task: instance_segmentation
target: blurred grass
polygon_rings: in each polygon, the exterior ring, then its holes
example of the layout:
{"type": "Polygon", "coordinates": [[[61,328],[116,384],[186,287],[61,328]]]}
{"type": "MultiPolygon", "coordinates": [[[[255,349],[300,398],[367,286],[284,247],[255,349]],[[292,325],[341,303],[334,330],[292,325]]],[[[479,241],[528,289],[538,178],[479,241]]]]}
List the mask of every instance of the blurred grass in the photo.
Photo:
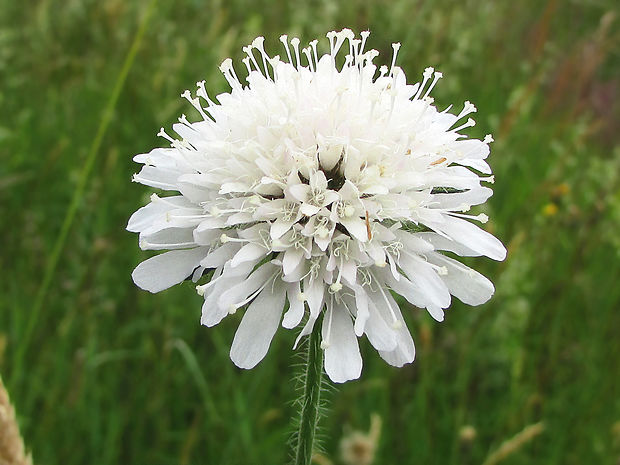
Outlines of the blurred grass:
{"type": "Polygon", "coordinates": [[[491,162],[498,180],[487,209],[493,221],[486,225],[508,244],[509,258],[501,264],[477,258],[472,263],[496,282],[497,294],[489,304],[475,309],[456,303],[441,325],[416,309],[405,309],[419,352],[414,365],[392,370],[363,341],[364,371],[361,381],[346,384],[330,395],[333,412],[324,423],[325,452],[336,464],[344,425],[366,430],[372,413],[380,414],[383,424],[376,464],[478,464],[528,425],[543,422],[545,430],[502,460],[506,465],[616,463],[620,454],[620,232],[620,149],[618,145],[620,74],[618,12],[612,1],[414,1],[319,1],[303,4],[264,1],[158,2],[108,128],[28,347],[21,343],[54,246],[112,92],[148,2],[113,0],[27,0],[0,4],[0,209],[3,225],[0,258],[0,370],[6,379],[35,463],[57,464],[284,464],[291,416],[293,332],[279,331],[266,359],[252,372],[237,371],[227,356],[239,315],[210,330],[199,325],[200,299],[189,284],[154,296],[135,289],[129,272],[143,257],[135,237],[123,230],[129,215],[148,198],[145,188],[129,183],[136,168],[130,157],[160,144],[155,133],[191,110],[178,95],[204,77],[212,94],[227,89],[216,68],[224,57],[240,57],[242,45],[263,34],[273,51],[282,32],[309,40],[341,26],[372,30],[370,45],[389,55],[391,41],[403,42],[399,61],[412,82],[428,64],[438,67],[446,76],[433,93],[440,107],[470,99],[480,109],[472,136],[494,133],[491,162]],[[16,364],[20,350],[24,350],[24,365],[16,364]],[[470,425],[477,434],[461,434],[470,425]]]}

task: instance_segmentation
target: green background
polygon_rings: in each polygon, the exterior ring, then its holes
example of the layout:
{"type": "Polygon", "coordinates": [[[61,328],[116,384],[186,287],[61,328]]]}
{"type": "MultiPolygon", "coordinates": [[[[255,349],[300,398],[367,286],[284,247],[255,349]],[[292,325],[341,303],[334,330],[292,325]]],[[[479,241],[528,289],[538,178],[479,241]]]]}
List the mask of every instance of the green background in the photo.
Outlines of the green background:
{"type": "Polygon", "coordinates": [[[138,249],[137,238],[123,229],[130,214],[148,199],[149,189],[129,182],[137,169],[131,158],[163,143],[155,136],[161,126],[169,128],[181,113],[195,114],[179,94],[204,78],[212,96],[228,88],[217,67],[225,57],[241,58],[241,47],[263,34],[272,53],[282,53],[279,34],[299,35],[303,43],[340,27],[373,31],[368,44],[382,52],[379,62],[389,62],[392,41],[403,43],[398,62],[413,83],[430,64],[445,74],[433,93],[439,108],[469,100],[479,108],[470,136],[495,135],[490,162],[496,175],[495,194],[483,209],[492,218],[486,227],[506,243],[509,257],[502,264],[483,258],[466,261],[492,279],[498,291],[488,304],[473,308],[455,302],[440,325],[423,311],[402,305],[418,349],[416,362],[400,370],[387,366],[363,339],[363,377],[329,392],[330,413],[322,422],[323,463],[342,463],[338,445],[349,429],[367,430],[373,412],[383,421],[375,464],[482,464],[501,444],[529,425],[543,424],[542,432],[509,452],[501,464],[616,464],[620,453],[620,151],[617,134],[620,126],[619,19],[613,1],[364,1],[296,3],[280,1],[160,1],[145,20],[149,2],[120,0],[4,0],[0,5],[0,241],[0,370],[15,402],[24,438],[37,464],[279,464],[287,461],[297,359],[290,350],[297,332],[279,330],[265,360],[251,372],[236,369],[227,354],[242,311],[211,330],[199,325],[201,299],[188,283],[154,296],[138,289],[131,283],[130,270],[148,255],[138,249]],[[124,81],[120,72],[142,22],[144,35],[124,81]],[[119,101],[111,100],[118,82],[119,101]]]}

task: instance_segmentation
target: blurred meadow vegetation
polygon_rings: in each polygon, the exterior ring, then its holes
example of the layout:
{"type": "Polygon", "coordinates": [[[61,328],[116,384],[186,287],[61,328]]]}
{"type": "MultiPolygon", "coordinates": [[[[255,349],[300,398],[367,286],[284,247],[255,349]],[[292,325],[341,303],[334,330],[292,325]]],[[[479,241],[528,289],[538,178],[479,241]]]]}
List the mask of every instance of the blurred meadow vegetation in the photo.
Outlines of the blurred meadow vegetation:
{"type": "Polygon", "coordinates": [[[368,431],[372,415],[382,426],[352,451],[376,448],[375,464],[616,464],[620,456],[620,94],[620,20],[613,0],[560,1],[324,0],[302,3],[256,0],[158,2],[152,9],[150,0],[5,0],[0,6],[0,209],[3,226],[0,256],[0,369],[14,402],[25,442],[32,451],[35,464],[176,464],[269,465],[287,462],[296,359],[291,350],[296,331],[279,330],[265,360],[252,371],[240,371],[229,361],[228,350],[242,311],[211,330],[199,324],[201,299],[190,282],[155,296],[135,288],[129,275],[134,266],[149,255],[138,248],[137,237],[123,230],[131,213],[148,200],[148,188],[131,183],[132,156],[165,143],[155,136],[161,126],[168,128],[183,113],[197,117],[179,94],[204,78],[211,95],[228,90],[217,66],[225,57],[241,58],[241,47],[263,34],[272,53],[283,53],[278,38],[283,32],[308,41],[334,29],[372,30],[369,46],[382,51],[381,62],[389,61],[392,42],[402,41],[399,64],[414,83],[431,64],[445,74],[433,93],[439,108],[471,100],[479,109],[471,137],[495,136],[490,162],[496,175],[495,194],[483,209],[492,219],[485,227],[504,241],[510,253],[503,264],[482,258],[467,261],[494,281],[497,293],[488,304],[474,308],[455,302],[440,325],[425,312],[402,304],[417,346],[416,362],[399,370],[385,364],[364,339],[361,344],[365,364],[361,379],[330,390],[330,415],[322,420],[320,465],[368,463],[341,453],[353,430],[368,431]],[[134,39],[142,26],[141,43],[134,39]]]}

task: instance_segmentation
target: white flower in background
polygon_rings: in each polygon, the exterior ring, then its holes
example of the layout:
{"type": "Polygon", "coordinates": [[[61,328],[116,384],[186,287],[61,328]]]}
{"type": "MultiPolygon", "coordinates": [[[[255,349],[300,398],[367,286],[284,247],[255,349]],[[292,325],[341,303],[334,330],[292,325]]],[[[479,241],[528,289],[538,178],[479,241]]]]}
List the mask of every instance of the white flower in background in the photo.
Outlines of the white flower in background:
{"type": "Polygon", "coordinates": [[[362,363],[357,338],[365,335],[387,362],[398,367],[415,360],[414,344],[391,290],[441,322],[453,296],[470,305],[483,304],[495,291],[490,280],[444,253],[504,260],[506,251],[502,243],[470,221],[486,222],[487,216],[466,214],[472,205],[483,204],[493,193],[480,182],[494,182],[486,161],[492,139],[471,140],[459,132],[475,124],[471,118],[461,121],[477,109],[468,101],[458,114],[437,110],[429,94],[442,75],[427,67],[421,83],[408,85],[403,71],[394,64],[400,45],[396,43],[390,67],[373,65],[377,50],[364,51],[368,32],[357,39],[349,29],[327,34],[330,52],[319,56],[316,40],[300,51],[299,40],[282,37],[286,59],[266,54],[261,36],[246,48],[247,85],[240,80],[229,58],[220,67],[232,90],[211,99],[200,81],[194,98],[187,90],[183,95],[203,117],[191,123],[183,115],[173,127],[180,141],[160,132],[171,144],[134,157],[144,166],[134,181],[176,194],[164,197],[153,194],[150,203],[133,214],[126,229],[140,234],[141,249],[169,251],[142,262],[132,274],[137,286],[156,293],[190,278],[196,282],[208,271],[211,279],[196,288],[204,298],[201,323],[210,327],[247,305],[229,354],[237,367],[252,368],[265,356],[278,325],[293,329],[305,321],[298,339],[310,333],[321,313],[325,371],[335,383],[360,377],[362,363]]]}

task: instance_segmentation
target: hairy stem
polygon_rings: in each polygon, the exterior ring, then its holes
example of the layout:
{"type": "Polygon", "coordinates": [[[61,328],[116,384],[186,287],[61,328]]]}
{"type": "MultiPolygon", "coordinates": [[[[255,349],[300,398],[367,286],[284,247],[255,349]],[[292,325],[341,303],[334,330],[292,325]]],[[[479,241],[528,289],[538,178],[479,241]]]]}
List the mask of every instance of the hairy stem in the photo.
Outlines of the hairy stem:
{"type": "Polygon", "coordinates": [[[316,323],[309,339],[307,353],[307,360],[304,383],[303,402],[301,408],[301,415],[299,425],[295,457],[295,465],[310,465],[312,458],[314,440],[318,422],[321,387],[321,381],[323,369],[323,354],[320,347],[321,339],[321,335],[320,324],[316,323]]]}

